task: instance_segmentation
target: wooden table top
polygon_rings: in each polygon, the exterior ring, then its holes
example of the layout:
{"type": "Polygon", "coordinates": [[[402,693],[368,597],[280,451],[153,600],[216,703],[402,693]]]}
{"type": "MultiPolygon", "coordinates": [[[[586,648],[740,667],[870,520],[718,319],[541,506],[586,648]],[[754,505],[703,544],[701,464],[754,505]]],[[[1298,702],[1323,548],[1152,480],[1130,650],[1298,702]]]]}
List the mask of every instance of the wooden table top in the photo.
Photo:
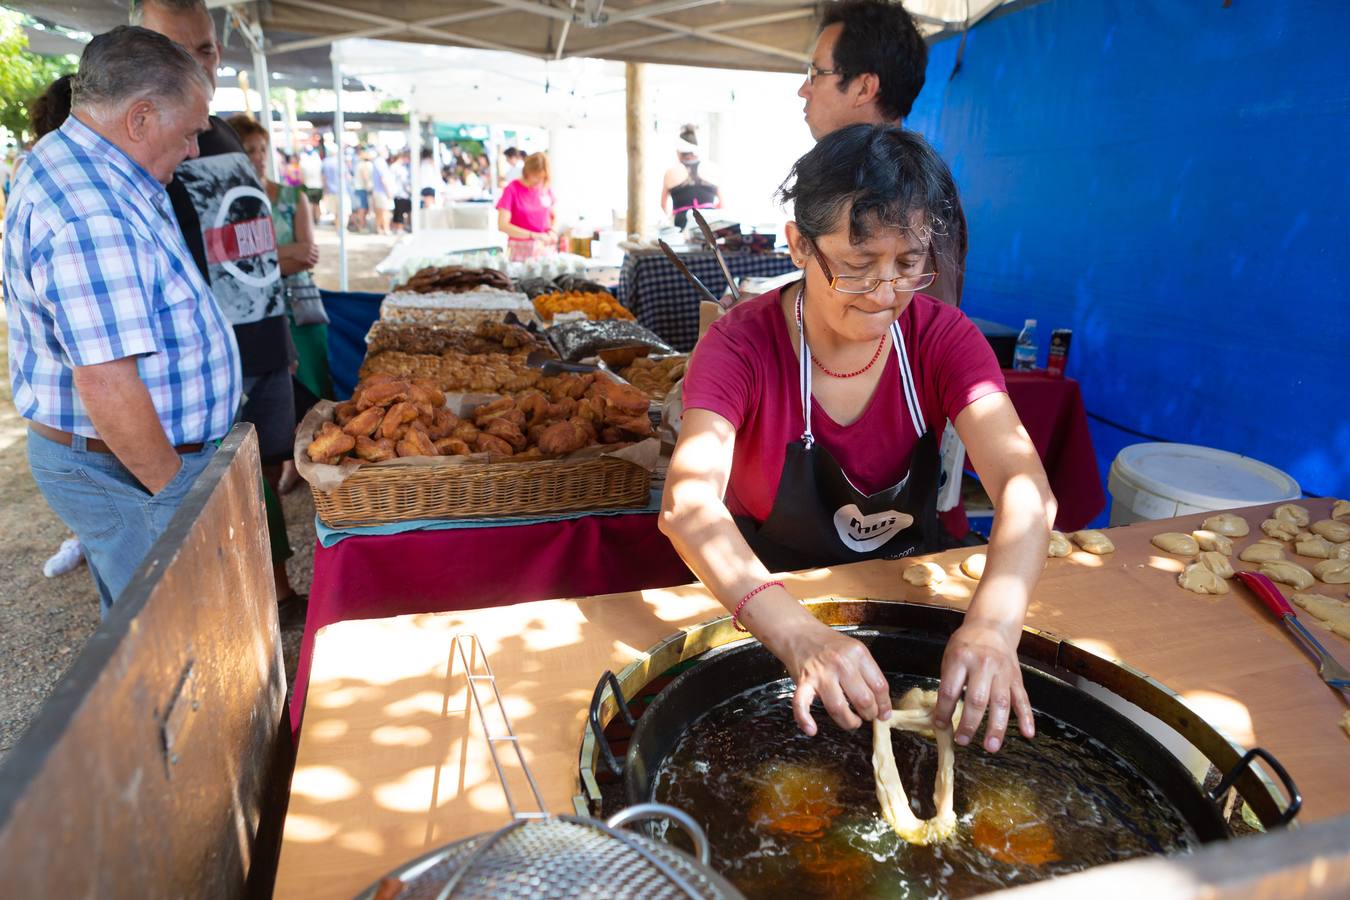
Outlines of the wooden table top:
{"type": "MultiPolygon", "coordinates": [[[[340,623],[325,628],[317,639],[275,894],[289,898],[352,896],[390,869],[451,840],[498,828],[510,818],[458,665],[450,669],[452,635],[476,632],[489,657],[507,710],[550,812],[571,813],[586,708],[600,672],[619,669],[675,630],[725,613],[700,585],[575,600],[550,600],[491,609],[340,623]]],[[[1303,822],[1350,813],[1350,741],[1337,725],[1348,700],[1326,686],[1282,625],[1236,580],[1230,594],[1214,599],[1185,592],[1174,583],[1182,561],[1151,546],[1149,538],[1164,531],[1191,531],[1207,516],[1194,515],[1109,530],[1117,552],[1101,558],[1077,550],[1070,558],[1049,560],[1029,610],[1027,623],[1154,676],[1238,744],[1264,746],[1283,762],[1304,793],[1303,822]]],[[[965,607],[974,584],[956,568],[971,548],[929,556],[946,567],[950,577],[935,591],[903,583],[898,572],[913,561],[878,561],[806,572],[785,579],[800,598],[865,597],[965,607]]],[[[1235,567],[1254,568],[1236,560],[1236,552],[1262,536],[1258,526],[1273,505],[1240,510],[1253,534],[1236,540],[1235,567]]],[[[1313,627],[1329,648],[1350,662],[1350,643],[1313,627]]],[[[1329,516],[1331,500],[1302,501],[1315,520],[1329,516]]],[[[508,780],[518,798],[529,797],[519,770],[508,765],[508,780]]],[[[1344,599],[1348,587],[1318,583],[1311,590],[1344,599]]]]}

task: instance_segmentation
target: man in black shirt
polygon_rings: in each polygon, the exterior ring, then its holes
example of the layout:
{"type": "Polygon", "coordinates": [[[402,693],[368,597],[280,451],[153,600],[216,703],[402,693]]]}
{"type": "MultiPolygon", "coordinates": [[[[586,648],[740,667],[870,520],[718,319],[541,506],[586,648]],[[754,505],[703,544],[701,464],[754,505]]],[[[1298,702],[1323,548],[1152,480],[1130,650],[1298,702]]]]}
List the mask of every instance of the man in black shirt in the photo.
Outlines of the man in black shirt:
{"type": "MultiPolygon", "coordinates": [[[[844,0],[823,6],[820,29],[806,77],[797,95],[806,100],[805,119],[815,140],[853,124],[902,124],[925,83],[928,48],[909,14],[900,3],[883,0],[844,0]]],[[[924,292],[954,306],[960,306],[967,246],[966,223],[958,195],[953,195],[940,229],[935,228],[929,254],[939,278],[924,292]]]]}
{"type": "MultiPolygon", "coordinates": [[[[211,116],[211,130],[199,136],[200,155],[181,164],[167,189],[185,242],[235,332],[242,364],[244,401],[240,417],[256,426],[264,475],[269,491],[265,491],[277,594],[288,619],[299,614],[297,597],[287,578],[284,562],[291,554],[277,492],[283,462],[292,455],[295,413],[291,374],[292,353],[285,297],[269,202],[235,132],[221,119],[211,116]]],[[[186,48],[203,65],[214,88],[220,49],[213,20],[203,0],[132,0],[132,22],[164,35],[186,48]]]]}

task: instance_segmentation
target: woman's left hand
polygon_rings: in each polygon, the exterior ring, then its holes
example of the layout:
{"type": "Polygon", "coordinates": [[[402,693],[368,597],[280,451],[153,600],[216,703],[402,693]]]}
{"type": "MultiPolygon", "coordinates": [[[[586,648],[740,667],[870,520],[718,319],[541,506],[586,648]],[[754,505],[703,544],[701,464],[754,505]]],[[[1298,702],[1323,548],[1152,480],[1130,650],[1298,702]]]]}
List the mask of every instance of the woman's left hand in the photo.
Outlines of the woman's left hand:
{"type": "Polygon", "coordinates": [[[1034,722],[1031,706],[1024,687],[1016,651],[1021,631],[999,623],[968,619],[949,639],[942,661],[940,687],[933,717],[940,727],[949,728],[956,704],[964,692],[964,707],[955,737],[956,743],[963,745],[969,744],[988,709],[989,721],[983,747],[990,752],[997,752],[1002,745],[1011,710],[1016,712],[1020,731],[1026,738],[1034,737],[1034,722]]]}

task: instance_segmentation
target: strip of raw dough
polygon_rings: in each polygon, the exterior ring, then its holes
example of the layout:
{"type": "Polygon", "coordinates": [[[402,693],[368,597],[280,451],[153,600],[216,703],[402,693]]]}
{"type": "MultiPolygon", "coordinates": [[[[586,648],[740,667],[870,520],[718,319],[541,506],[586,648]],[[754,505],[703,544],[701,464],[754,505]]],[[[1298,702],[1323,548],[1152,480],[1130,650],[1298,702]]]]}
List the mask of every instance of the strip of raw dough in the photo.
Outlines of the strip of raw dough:
{"type": "Polygon", "coordinates": [[[1342,543],[1350,541],[1350,521],[1344,521],[1333,519],[1326,519],[1313,523],[1310,527],[1311,531],[1325,538],[1334,543],[1342,543]]]}
{"type": "Polygon", "coordinates": [[[1221,513],[1205,519],[1200,528],[1208,530],[1230,537],[1243,537],[1249,533],[1249,527],[1244,518],[1231,513],[1221,513]]]}
{"type": "Polygon", "coordinates": [[[1335,559],[1338,546],[1320,535],[1309,534],[1298,538],[1295,544],[1295,551],[1298,555],[1311,558],[1335,559]]]}
{"type": "Polygon", "coordinates": [[[953,730],[959,723],[963,705],[958,702],[952,729],[934,729],[932,714],[938,693],[914,688],[895,703],[888,721],[874,720],[873,749],[872,761],[878,798],[883,816],[896,834],[910,844],[926,845],[943,841],[955,832],[957,821],[954,809],[954,753],[953,730]],[[911,809],[897,769],[890,733],[892,729],[910,731],[936,739],[938,758],[933,797],[936,812],[932,819],[920,820],[911,809]]]}
{"type": "Polygon", "coordinates": [[[902,573],[902,577],[907,583],[918,586],[937,585],[945,580],[945,570],[938,564],[931,562],[923,562],[906,567],[902,573]]]}
{"type": "Polygon", "coordinates": [[[974,553],[961,561],[960,566],[961,571],[968,577],[974,580],[981,580],[984,571],[987,559],[985,553],[974,553]]]}
{"type": "Polygon", "coordinates": [[[1338,499],[1334,502],[1331,514],[1331,518],[1337,520],[1350,520],[1350,501],[1338,499]]]}
{"type": "Polygon", "coordinates": [[[1214,551],[1229,556],[1233,553],[1233,541],[1228,537],[1209,530],[1199,529],[1191,533],[1202,551],[1214,551]]]}
{"type": "Polygon", "coordinates": [[[1321,594],[1319,593],[1294,593],[1291,600],[1321,622],[1326,628],[1343,637],[1350,638],[1350,604],[1321,594]]]}
{"type": "Polygon", "coordinates": [[[1325,560],[1314,565],[1312,571],[1316,578],[1328,584],[1345,584],[1350,583],[1350,560],[1336,558],[1325,560]]]}
{"type": "Polygon", "coordinates": [[[1114,552],[1114,544],[1102,531],[1094,529],[1087,529],[1074,532],[1071,536],[1074,541],[1087,552],[1097,555],[1106,555],[1114,552]]]}
{"type": "Polygon", "coordinates": [[[1295,504],[1283,504],[1275,509],[1272,514],[1274,518],[1287,520],[1301,528],[1307,526],[1310,521],[1310,513],[1306,508],[1295,504]]]}
{"type": "Polygon", "coordinates": [[[1263,532],[1272,537],[1284,541],[1294,540],[1299,532],[1299,526],[1286,519],[1269,518],[1263,521],[1260,526],[1263,532]]]}
{"type": "Polygon", "coordinates": [[[1349,738],[1350,736],[1350,711],[1348,711],[1342,715],[1339,721],[1339,725],[1349,738]]]}
{"type": "Polygon", "coordinates": [[[1189,557],[1197,555],[1200,551],[1199,545],[1196,539],[1188,534],[1177,532],[1164,532],[1151,537],[1151,543],[1166,552],[1189,557]]]}
{"type": "Polygon", "coordinates": [[[1275,561],[1262,563],[1258,571],[1273,581],[1292,586],[1297,590],[1305,590],[1313,585],[1315,581],[1313,574],[1298,564],[1288,561],[1275,561]]]}
{"type": "Polygon", "coordinates": [[[1069,556],[1072,552],[1072,545],[1068,538],[1061,532],[1056,530],[1051,531],[1048,547],[1048,557],[1055,557],[1060,558],[1069,556]]]}
{"type": "Polygon", "coordinates": [[[1277,543],[1268,543],[1264,541],[1258,541],[1245,548],[1239,555],[1239,560],[1256,563],[1264,563],[1284,560],[1284,552],[1277,543]]]}

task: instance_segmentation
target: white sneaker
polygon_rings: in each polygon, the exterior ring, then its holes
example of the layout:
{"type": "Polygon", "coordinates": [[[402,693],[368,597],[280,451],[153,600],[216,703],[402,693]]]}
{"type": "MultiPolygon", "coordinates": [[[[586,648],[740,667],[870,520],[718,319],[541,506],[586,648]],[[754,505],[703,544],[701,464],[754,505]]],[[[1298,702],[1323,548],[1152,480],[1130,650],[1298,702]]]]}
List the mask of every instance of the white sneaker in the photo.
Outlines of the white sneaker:
{"type": "Polygon", "coordinates": [[[78,567],[84,560],[83,548],[78,538],[71,537],[63,542],[57,552],[44,563],[43,574],[49,578],[68,573],[78,567]]]}

